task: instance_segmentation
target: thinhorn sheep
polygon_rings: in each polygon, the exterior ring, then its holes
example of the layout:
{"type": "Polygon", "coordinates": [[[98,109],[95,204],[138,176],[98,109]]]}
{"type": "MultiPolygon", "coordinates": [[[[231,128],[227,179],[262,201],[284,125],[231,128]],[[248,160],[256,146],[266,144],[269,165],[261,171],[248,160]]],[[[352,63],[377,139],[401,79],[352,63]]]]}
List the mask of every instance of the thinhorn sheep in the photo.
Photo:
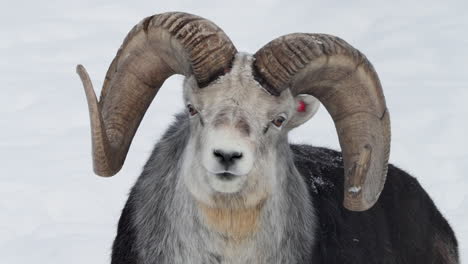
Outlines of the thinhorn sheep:
{"type": "Polygon", "coordinates": [[[212,22],[190,14],[174,12],[147,17],[130,31],[108,70],[99,102],[84,66],[76,68],[85,86],[91,121],[94,171],[100,176],[113,176],[123,165],[132,140],[147,109],[166,79],[174,74],[184,74],[183,97],[186,107],[155,147],[129,197],[120,219],[112,253],[112,264],[167,263],[361,263],[458,263],[457,241],[450,227],[416,179],[388,163],[390,148],[390,119],[383,92],[377,73],[364,55],[343,40],[330,35],[297,33],[276,38],[252,55],[238,51],[224,32],[212,22]],[[314,116],[322,102],[335,124],[342,152],[304,145],[288,144],[288,133],[314,116]]]}

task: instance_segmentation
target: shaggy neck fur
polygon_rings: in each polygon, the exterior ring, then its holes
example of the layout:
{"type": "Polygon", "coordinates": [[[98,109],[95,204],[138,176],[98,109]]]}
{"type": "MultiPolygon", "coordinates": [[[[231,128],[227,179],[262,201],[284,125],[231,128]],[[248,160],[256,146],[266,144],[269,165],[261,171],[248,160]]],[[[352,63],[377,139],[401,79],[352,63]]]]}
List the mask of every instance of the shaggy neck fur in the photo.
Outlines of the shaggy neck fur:
{"type": "Polygon", "coordinates": [[[198,207],[202,216],[202,221],[205,225],[208,228],[214,232],[216,232],[225,237],[225,238],[237,243],[241,243],[243,240],[251,238],[259,229],[259,220],[264,203],[261,203],[251,208],[214,208],[198,202],[198,207]]]}
{"type": "Polygon", "coordinates": [[[133,191],[135,198],[131,203],[136,203],[134,215],[138,255],[142,263],[258,263],[309,263],[313,241],[315,218],[307,189],[293,162],[290,148],[287,142],[279,143],[276,166],[276,176],[279,182],[269,195],[254,206],[244,207],[240,205],[229,207],[213,207],[196,200],[188,190],[182,179],[184,157],[183,153],[189,137],[189,127],[187,117],[183,115],[178,117],[176,121],[156,147],[133,191]],[[175,159],[179,162],[169,162],[168,159],[175,159]]]}

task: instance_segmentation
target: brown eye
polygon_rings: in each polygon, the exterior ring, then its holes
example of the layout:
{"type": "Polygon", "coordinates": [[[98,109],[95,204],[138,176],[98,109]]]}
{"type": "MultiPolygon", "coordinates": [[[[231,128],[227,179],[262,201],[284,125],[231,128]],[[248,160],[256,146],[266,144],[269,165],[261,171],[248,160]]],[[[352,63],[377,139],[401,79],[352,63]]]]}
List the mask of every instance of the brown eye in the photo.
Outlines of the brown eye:
{"type": "Polygon", "coordinates": [[[275,126],[279,128],[280,127],[281,127],[286,119],[284,116],[277,116],[276,118],[272,120],[272,122],[275,126]]]}
{"type": "Polygon", "coordinates": [[[187,107],[189,114],[192,116],[196,115],[198,112],[191,104],[188,104],[187,107]]]}

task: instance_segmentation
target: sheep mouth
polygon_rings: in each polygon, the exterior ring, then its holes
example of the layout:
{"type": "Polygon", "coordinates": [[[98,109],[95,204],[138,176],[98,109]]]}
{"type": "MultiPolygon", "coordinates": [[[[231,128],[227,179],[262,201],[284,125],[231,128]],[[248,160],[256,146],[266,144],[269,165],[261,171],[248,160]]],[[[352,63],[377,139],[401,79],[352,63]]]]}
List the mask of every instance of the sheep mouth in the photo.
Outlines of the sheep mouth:
{"type": "Polygon", "coordinates": [[[226,172],[222,172],[224,173],[218,173],[216,174],[217,178],[224,181],[228,181],[233,179],[238,176],[232,173],[226,172]]]}

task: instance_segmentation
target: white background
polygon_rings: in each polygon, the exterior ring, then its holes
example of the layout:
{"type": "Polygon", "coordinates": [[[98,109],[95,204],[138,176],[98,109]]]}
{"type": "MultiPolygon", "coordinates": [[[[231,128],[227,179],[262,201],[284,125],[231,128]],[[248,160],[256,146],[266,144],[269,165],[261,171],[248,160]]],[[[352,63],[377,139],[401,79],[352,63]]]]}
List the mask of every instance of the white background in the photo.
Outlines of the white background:
{"type": "MultiPolygon", "coordinates": [[[[353,1],[189,1],[1,1],[0,23],[0,263],[107,263],[119,216],[129,190],[139,174],[154,144],[171,121],[174,114],[183,109],[180,88],[182,77],[176,76],[167,81],[144,119],[131,148],[124,169],[116,176],[109,179],[97,177],[92,173],[88,113],[84,92],[75,70],[76,63],[86,64],[99,93],[106,70],[127,32],[144,17],[167,11],[185,11],[205,17],[217,23],[231,38],[239,50],[252,53],[274,38],[291,32],[317,32],[338,35],[362,51],[374,65],[381,78],[391,115],[393,135],[391,161],[416,176],[454,228],[458,238],[463,259],[468,259],[468,210],[467,181],[468,160],[467,145],[468,125],[468,73],[466,68],[468,59],[468,5],[466,1],[353,1]]],[[[338,142],[331,119],[322,107],[315,119],[292,133],[291,140],[339,149],[338,142]]]]}

